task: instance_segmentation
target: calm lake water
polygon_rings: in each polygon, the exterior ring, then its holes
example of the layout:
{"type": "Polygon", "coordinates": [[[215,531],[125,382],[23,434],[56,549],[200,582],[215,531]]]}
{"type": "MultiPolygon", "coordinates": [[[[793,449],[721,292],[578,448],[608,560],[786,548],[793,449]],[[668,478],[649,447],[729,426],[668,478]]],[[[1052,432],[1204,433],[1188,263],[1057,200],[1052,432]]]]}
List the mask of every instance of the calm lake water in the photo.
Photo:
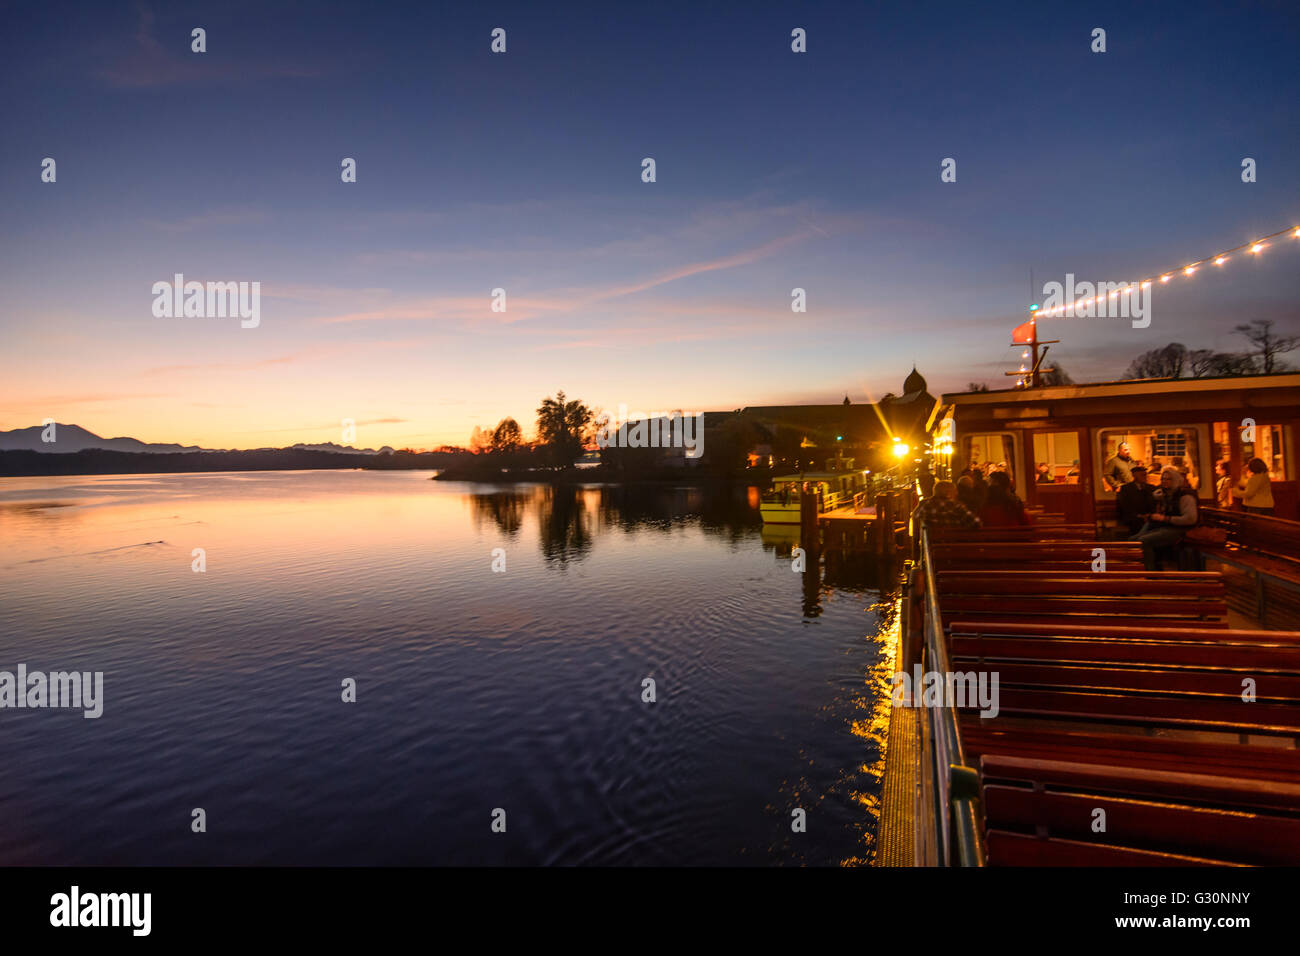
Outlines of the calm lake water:
{"type": "Polygon", "coordinates": [[[0,862],[7,864],[790,864],[837,865],[868,860],[875,830],[895,635],[892,603],[874,589],[874,568],[843,584],[812,586],[790,570],[790,537],[762,532],[752,490],[713,493],[694,488],[488,486],[430,481],[428,473],[333,471],[0,479],[0,671],[104,671],[103,717],[85,720],[79,710],[0,709],[0,862]],[[791,832],[792,809],[807,810],[807,833],[791,832]],[[206,811],[207,833],[191,832],[192,809],[206,811]],[[343,679],[356,680],[356,703],[342,702],[343,679]],[[643,679],[653,678],[658,700],[643,703],[643,679]],[[496,808],[506,811],[506,833],[491,831],[496,808]],[[195,548],[205,549],[206,572],[191,570],[195,548]],[[505,573],[491,570],[495,548],[505,551],[505,573]]]}

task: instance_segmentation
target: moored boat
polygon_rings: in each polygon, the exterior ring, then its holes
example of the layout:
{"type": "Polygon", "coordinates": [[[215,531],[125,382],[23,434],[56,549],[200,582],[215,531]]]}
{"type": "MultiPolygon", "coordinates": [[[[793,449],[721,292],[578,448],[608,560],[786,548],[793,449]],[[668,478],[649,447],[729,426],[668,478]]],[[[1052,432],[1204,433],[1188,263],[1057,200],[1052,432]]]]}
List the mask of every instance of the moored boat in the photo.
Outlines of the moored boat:
{"type": "Polygon", "coordinates": [[[759,510],[765,524],[787,524],[796,525],[800,524],[801,502],[803,495],[814,495],[817,500],[819,514],[851,504],[857,495],[867,490],[867,471],[855,469],[854,459],[838,456],[827,460],[825,470],[804,472],[773,477],[773,490],[761,496],[759,510]]]}

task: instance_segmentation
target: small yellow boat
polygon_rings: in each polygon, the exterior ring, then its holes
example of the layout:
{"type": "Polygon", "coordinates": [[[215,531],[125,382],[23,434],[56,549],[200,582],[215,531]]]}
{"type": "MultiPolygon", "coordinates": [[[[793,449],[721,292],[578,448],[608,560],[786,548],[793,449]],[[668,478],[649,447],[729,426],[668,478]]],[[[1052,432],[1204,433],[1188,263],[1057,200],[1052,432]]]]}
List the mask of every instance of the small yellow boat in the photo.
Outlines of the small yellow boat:
{"type": "Polygon", "coordinates": [[[759,510],[765,524],[800,524],[801,498],[805,493],[817,495],[819,513],[829,511],[853,503],[855,495],[867,490],[867,471],[855,470],[853,458],[836,457],[827,461],[825,471],[812,471],[773,477],[773,490],[761,496],[759,510]]]}

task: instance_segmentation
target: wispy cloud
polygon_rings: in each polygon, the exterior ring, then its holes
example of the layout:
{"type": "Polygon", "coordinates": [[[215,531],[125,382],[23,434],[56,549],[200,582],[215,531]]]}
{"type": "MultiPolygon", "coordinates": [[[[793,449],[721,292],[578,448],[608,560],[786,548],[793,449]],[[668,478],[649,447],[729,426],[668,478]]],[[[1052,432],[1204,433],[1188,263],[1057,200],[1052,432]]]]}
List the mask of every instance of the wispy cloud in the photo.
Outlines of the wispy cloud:
{"type": "Polygon", "coordinates": [[[143,2],[136,4],[138,19],[135,33],[111,63],[99,71],[99,75],[113,86],[130,89],[141,89],[210,82],[245,82],[271,76],[290,77],[312,77],[320,75],[320,70],[283,61],[256,63],[234,62],[229,59],[191,53],[187,29],[184,46],[164,46],[156,37],[153,11],[143,2]]]}
{"type": "Polygon", "coordinates": [[[814,234],[806,228],[729,255],[702,259],[677,266],[640,280],[592,287],[574,287],[523,297],[507,297],[507,312],[493,313],[489,295],[433,297],[396,302],[381,306],[316,317],[315,321],[326,323],[407,320],[497,321],[503,323],[518,323],[550,314],[562,314],[646,291],[698,275],[750,265],[768,257],[789,246],[805,241],[814,234]]]}
{"type": "Polygon", "coordinates": [[[206,230],[224,226],[262,223],[269,218],[264,210],[252,208],[230,208],[213,210],[172,221],[153,219],[141,220],[145,225],[169,233],[185,233],[200,229],[206,230]]]}

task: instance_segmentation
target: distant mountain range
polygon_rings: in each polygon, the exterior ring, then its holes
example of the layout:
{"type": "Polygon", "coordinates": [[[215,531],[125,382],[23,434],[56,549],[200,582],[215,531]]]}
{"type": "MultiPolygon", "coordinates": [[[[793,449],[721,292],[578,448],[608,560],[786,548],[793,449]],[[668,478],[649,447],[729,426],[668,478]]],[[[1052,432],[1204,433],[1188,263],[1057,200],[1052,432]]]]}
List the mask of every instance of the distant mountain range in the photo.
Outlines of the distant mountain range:
{"type": "MultiPolygon", "coordinates": [[[[166,443],[148,443],[129,437],[103,438],[75,424],[54,423],[54,441],[47,443],[41,439],[48,426],[40,425],[0,432],[0,451],[29,451],[54,454],[71,454],[92,449],[122,452],[161,454],[218,452],[231,451],[226,449],[210,449],[166,443]]],[[[297,450],[318,451],[346,454],[374,455],[394,452],[390,445],[378,449],[357,449],[328,442],[315,444],[298,443],[290,447],[297,450]]]]}

